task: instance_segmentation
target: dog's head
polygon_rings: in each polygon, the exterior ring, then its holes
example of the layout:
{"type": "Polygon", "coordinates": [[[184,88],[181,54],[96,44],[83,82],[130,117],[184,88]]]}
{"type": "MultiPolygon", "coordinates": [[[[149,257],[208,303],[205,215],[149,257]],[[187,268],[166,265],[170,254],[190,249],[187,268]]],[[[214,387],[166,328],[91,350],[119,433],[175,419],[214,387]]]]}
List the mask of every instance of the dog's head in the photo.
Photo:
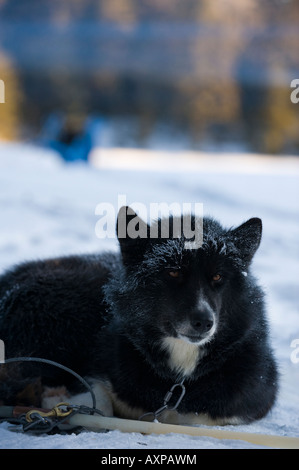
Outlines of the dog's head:
{"type": "MultiPolygon", "coordinates": [[[[202,244],[192,249],[186,247],[185,235],[173,236],[174,218],[167,218],[168,236],[162,237],[163,219],[158,221],[151,227],[137,216],[132,209],[124,207],[119,210],[117,229],[123,263],[123,267],[112,282],[112,287],[108,293],[115,292],[112,301],[125,330],[141,348],[150,340],[153,344],[166,338],[176,338],[193,345],[203,346],[212,341],[218,333],[223,320],[222,310],[227,309],[229,303],[235,303],[243,287],[244,283],[248,282],[247,275],[250,262],[260,243],[262,227],[260,218],[252,218],[237,228],[228,230],[223,229],[219,223],[209,218],[204,218],[202,223],[203,233],[202,244]]],[[[192,217],[193,229],[198,222],[192,217]]]]}

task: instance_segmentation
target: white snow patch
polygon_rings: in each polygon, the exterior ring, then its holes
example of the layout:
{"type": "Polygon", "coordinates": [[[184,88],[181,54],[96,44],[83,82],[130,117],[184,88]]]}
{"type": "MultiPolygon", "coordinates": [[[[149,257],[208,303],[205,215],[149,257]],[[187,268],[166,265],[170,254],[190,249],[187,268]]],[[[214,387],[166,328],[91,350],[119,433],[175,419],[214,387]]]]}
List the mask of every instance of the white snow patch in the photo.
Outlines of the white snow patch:
{"type": "MultiPolygon", "coordinates": [[[[205,215],[212,215],[228,227],[236,226],[255,215],[263,219],[263,239],[253,264],[253,271],[266,291],[272,340],[281,372],[281,388],[277,403],[270,414],[262,420],[248,426],[229,426],[225,429],[249,432],[299,436],[299,365],[291,361],[291,342],[299,336],[299,282],[298,278],[299,240],[299,159],[242,155],[183,154],[181,159],[175,154],[122,149],[99,150],[93,160],[98,166],[79,164],[67,165],[53,152],[23,144],[0,144],[0,272],[23,260],[51,257],[73,253],[95,252],[110,249],[117,250],[116,238],[100,240],[95,235],[96,216],[95,208],[99,202],[108,202],[117,205],[118,194],[126,194],[128,203],[139,201],[146,204],[153,202],[203,202],[205,215]]],[[[0,425],[0,449],[34,448],[53,449],[186,449],[257,448],[257,446],[236,440],[221,440],[183,435],[143,435],[136,433],[125,434],[118,431],[103,433],[85,432],[79,435],[36,436],[12,432],[8,424],[4,423],[0,425]]]]}

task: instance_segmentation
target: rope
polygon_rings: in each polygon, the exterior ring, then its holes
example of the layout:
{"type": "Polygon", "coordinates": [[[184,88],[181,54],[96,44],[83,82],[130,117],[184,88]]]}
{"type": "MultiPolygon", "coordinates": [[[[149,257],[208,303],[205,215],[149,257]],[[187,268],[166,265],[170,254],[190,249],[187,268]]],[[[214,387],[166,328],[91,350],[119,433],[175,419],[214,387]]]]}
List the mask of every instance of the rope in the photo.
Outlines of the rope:
{"type": "Polygon", "coordinates": [[[36,362],[45,363],[59,368],[71,374],[75,377],[86,387],[90,394],[92,399],[92,407],[95,412],[96,408],[96,398],[91,386],[89,385],[85,379],[84,379],[78,374],[71,369],[63,365],[51,360],[42,358],[32,357],[18,357],[14,358],[6,359],[4,363],[0,365],[16,362],[36,362]]]}

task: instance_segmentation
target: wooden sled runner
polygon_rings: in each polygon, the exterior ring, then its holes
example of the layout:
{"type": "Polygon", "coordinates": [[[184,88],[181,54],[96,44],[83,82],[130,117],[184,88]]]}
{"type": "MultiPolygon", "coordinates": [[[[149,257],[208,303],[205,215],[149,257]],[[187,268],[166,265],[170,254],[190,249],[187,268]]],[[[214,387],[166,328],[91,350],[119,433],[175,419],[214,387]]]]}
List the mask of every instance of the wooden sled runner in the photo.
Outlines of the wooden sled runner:
{"type": "Polygon", "coordinates": [[[69,419],[70,424],[81,426],[94,431],[101,429],[114,430],[119,430],[123,432],[137,432],[145,434],[161,434],[176,433],[194,436],[210,437],[218,439],[225,439],[240,440],[261,446],[265,446],[274,448],[289,449],[299,449],[299,438],[272,435],[258,434],[242,432],[204,428],[192,426],[173,425],[169,424],[132,420],[106,417],[102,416],[83,415],[77,414],[69,419]]]}
{"type": "MultiPolygon", "coordinates": [[[[42,423],[42,425],[38,432],[44,433],[49,430],[43,425],[43,420],[45,420],[46,427],[49,422],[52,430],[51,419],[56,427],[70,429],[79,427],[92,431],[117,430],[124,432],[135,432],[145,434],[167,434],[172,433],[221,439],[239,440],[260,446],[264,446],[272,448],[289,449],[299,449],[299,437],[293,437],[251,433],[234,431],[223,429],[214,429],[214,428],[168,424],[156,422],[151,422],[102,416],[97,414],[90,414],[91,407],[87,410],[74,407],[65,403],[57,404],[52,410],[18,407],[0,406],[0,419],[21,424],[25,430],[36,423],[42,423]],[[61,407],[67,408],[65,412],[61,407]]],[[[36,432],[33,426],[33,432],[36,432]]]]}

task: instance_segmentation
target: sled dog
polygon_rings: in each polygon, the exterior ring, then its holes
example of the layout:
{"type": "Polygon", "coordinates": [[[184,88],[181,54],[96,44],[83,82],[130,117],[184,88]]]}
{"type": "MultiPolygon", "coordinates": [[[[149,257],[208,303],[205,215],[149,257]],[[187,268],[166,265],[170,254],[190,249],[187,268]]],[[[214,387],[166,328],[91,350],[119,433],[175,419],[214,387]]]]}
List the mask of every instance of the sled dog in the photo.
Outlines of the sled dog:
{"type": "MultiPolygon", "coordinates": [[[[203,217],[203,243],[195,249],[186,249],[184,236],[172,237],[171,230],[168,237],[119,237],[120,252],[81,256],[71,256],[24,263],[4,273],[0,279],[0,337],[5,343],[6,357],[31,356],[54,360],[72,369],[90,381],[97,398],[97,406],[104,414],[134,419],[162,407],[165,394],[176,384],[184,383],[185,394],[176,410],[165,409],[159,419],[164,422],[179,423],[232,424],[249,423],[265,416],[274,404],[278,386],[278,377],[276,364],[269,340],[269,331],[263,292],[251,271],[251,262],[260,244],[263,224],[259,218],[251,218],[235,228],[223,228],[219,222],[209,217],[203,217]]],[[[48,365],[23,364],[0,366],[0,401],[4,404],[25,404],[51,407],[61,400],[91,406],[90,395],[82,389],[74,377],[48,365]]],[[[118,213],[128,224],[135,218],[146,233],[150,233],[150,226],[125,206],[118,213]]],[[[156,232],[160,233],[164,218],[156,221],[156,232]]],[[[169,217],[168,223],[173,226],[174,218],[169,217]]],[[[191,222],[196,226],[197,221],[194,217],[191,222]]]]}

